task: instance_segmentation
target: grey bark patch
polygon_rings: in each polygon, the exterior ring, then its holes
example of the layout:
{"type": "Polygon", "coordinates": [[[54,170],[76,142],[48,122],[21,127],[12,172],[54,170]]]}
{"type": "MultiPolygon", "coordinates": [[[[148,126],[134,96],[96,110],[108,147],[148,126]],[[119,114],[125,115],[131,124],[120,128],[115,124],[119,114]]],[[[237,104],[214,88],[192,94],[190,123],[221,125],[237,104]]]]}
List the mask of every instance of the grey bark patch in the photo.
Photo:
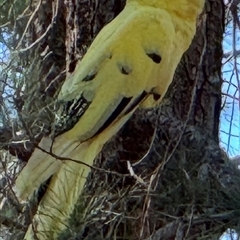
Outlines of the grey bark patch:
{"type": "Polygon", "coordinates": [[[78,98],[65,102],[64,101],[60,102],[59,101],[60,106],[58,110],[56,115],[56,119],[55,123],[53,127],[53,136],[55,137],[73,128],[79,120],[81,117],[86,111],[91,103],[91,102],[86,100],[83,96],[83,94],[81,94],[78,98]]]}

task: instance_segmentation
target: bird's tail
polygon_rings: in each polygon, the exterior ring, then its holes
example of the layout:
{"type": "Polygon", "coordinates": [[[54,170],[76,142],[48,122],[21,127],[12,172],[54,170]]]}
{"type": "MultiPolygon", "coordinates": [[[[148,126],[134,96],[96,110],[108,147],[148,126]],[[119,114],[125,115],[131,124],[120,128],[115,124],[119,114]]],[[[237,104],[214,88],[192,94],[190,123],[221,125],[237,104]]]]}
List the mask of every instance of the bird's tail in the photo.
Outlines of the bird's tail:
{"type": "Polygon", "coordinates": [[[72,151],[72,149],[76,147],[77,143],[70,146],[68,142],[63,139],[65,138],[59,138],[54,142],[48,137],[44,137],[41,141],[38,146],[33,153],[27,164],[20,173],[16,180],[14,189],[17,197],[21,200],[25,201],[30,198],[34,191],[38,189],[40,185],[46,181],[50,177],[59,170],[63,162],[61,159],[61,157],[68,156],[68,153],[72,151]],[[57,158],[58,155],[60,158],[57,158]]]}
{"type": "MultiPolygon", "coordinates": [[[[24,239],[29,240],[33,240],[35,235],[40,240],[53,239],[57,239],[57,234],[67,228],[68,224],[67,222],[80,195],[86,181],[87,176],[90,171],[90,167],[77,161],[65,160],[62,164],[58,172],[54,174],[51,180],[46,192],[39,205],[36,215],[35,215],[32,223],[29,227],[24,239]]],[[[73,151],[70,156],[73,159],[78,159],[88,163],[92,164],[97,153],[98,152],[94,152],[94,148],[89,147],[90,142],[85,142],[80,145],[73,151]],[[92,150],[91,154],[87,154],[90,148],[92,150]]],[[[95,150],[100,151],[96,147],[95,150]]]]}
{"type": "Polygon", "coordinates": [[[65,149],[63,140],[61,144],[57,146],[66,151],[61,151],[63,156],[65,156],[70,160],[63,160],[59,169],[52,177],[46,192],[39,205],[37,212],[34,217],[32,223],[29,227],[24,239],[27,240],[31,240],[36,239],[35,236],[40,240],[53,239],[57,239],[59,233],[68,227],[68,220],[80,196],[85,184],[88,175],[91,169],[90,166],[92,166],[95,158],[101,150],[103,146],[122,126],[128,119],[132,112],[125,116],[119,121],[114,122],[111,127],[107,128],[102,132],[94,137],[80,144],[74,143],[66,148],[65,149]]]}

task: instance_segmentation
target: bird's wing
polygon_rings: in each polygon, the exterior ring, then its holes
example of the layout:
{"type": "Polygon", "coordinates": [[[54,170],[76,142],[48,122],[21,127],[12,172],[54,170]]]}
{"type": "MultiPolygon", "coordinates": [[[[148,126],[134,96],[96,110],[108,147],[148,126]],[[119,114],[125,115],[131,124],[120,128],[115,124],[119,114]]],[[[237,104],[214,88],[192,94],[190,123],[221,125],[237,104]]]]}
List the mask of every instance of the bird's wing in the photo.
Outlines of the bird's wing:
{"type": "Polygon", "coordinates": [[[121,14],[111,23],[104,28],[96,38],[81,62],[77,66],[75,71],[63,85],[59,96],[59,100],[64,108],[64,112],[59,114],[66,117],[60,120],[65,121],[64,125],[60,122],[56,134],[66,132],[65,136],[69,139],[73,140],[84,141],[98,134],[101,129],[107,127],[114,121],[121,118],[127,110],[132,108],[137,105],[148,95],[155,94],[154,89],[161,83],[161,91],[156,94],[163,96],[171,81],[170,77],[174,72],[170,62],[175,46],[175,38],[176,34],[173,23],[169,14],[164,10],[152,8],[140,7],[136,10],[127,10],[127,14],[121,14]],[[112,26],[118,26],[116,29],[112,26]]]}

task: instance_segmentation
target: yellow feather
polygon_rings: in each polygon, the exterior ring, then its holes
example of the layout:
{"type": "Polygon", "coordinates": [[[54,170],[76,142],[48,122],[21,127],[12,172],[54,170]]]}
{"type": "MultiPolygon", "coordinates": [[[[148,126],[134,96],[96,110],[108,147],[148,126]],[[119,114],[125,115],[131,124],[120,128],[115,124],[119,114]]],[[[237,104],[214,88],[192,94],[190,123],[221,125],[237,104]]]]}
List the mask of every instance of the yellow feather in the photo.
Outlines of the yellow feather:
{"type": "MultiPolygon", "coordinates": [[[[176,5],[176,0],[128,0],[124,10],[109,24],[103,28],[90,47],[83,59],[77,66],[73,74],[66,80],[61,89],[58,100],[66,103],[82,96],[91,103],[75,125],[70,129],[56,138],[51,142],[50,138],[44,138],[39,145],[48,152],[51,146],[53,153],[61,157],[71,158],[85,163],[92,166],[94,159],[101,150],[103,145],[125,124],[137,107],[152,107],[160,102],[164,96],[172,80],[174,72],[183,54],[189,46],[195,33],[196,19],[204,4],[204,0],[178,0],[176,5]],[[123,99],[129,99],[128,103],[103,130],[102,127],[112,116],[116,108],[123,99]],[[143,93],[147,94],[139,101],[143,93]],[[157,101],[154,94],[160,96],[157,101]]],[[[39,206],[38,211],[33,221],[33,225],[37,230],[39,239],[55,239],[58,232],[67,227],[67,221],[82,190],[90,168],[82,164],[68,160],[62,161],[56,159],[38,149],[36,149],[26,166],[20,174],[16,182],[16,193],[23,201],[30,197],[40,184],[53,175],[47,191],[39,206]]],[[[33,231],[31,225],[24,239],[33,239],[33,231]]]]}

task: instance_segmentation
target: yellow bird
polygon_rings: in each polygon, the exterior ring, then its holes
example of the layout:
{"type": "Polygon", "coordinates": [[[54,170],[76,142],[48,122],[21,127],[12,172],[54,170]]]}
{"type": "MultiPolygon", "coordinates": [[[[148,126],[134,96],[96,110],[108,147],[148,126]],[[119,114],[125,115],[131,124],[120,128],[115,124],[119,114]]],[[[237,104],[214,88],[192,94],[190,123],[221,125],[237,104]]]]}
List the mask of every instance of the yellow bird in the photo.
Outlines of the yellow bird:
{"type": "Polygon", "coordinates": [[[82,60],[77,66],[73,74],[67,78],[61,89],[58,98],[61,109],[57,115],[55,126],[53,132],[53,137],[43,138],[38,147],[34,152],[29,161],[16,180],[15,189],[17,196],[23,200],[30,198],[34,191],[47,179],[52,176],[49,187],[40,204],[38,210],[24,239],[34,239],[34,231],[39,239],[56,239],[58,233],[67,227],[67,221],[83,188],[88,174],[95,158],[107,141],[118,132],[138,107],[153,107],[162,100],[172,80],[176,68],[184,52],[188,49],[196,30],[196,20],[203,7],[205,0],[127,0],[124,10],[110,23],[104,27],[95,39],[82,60]]]}

